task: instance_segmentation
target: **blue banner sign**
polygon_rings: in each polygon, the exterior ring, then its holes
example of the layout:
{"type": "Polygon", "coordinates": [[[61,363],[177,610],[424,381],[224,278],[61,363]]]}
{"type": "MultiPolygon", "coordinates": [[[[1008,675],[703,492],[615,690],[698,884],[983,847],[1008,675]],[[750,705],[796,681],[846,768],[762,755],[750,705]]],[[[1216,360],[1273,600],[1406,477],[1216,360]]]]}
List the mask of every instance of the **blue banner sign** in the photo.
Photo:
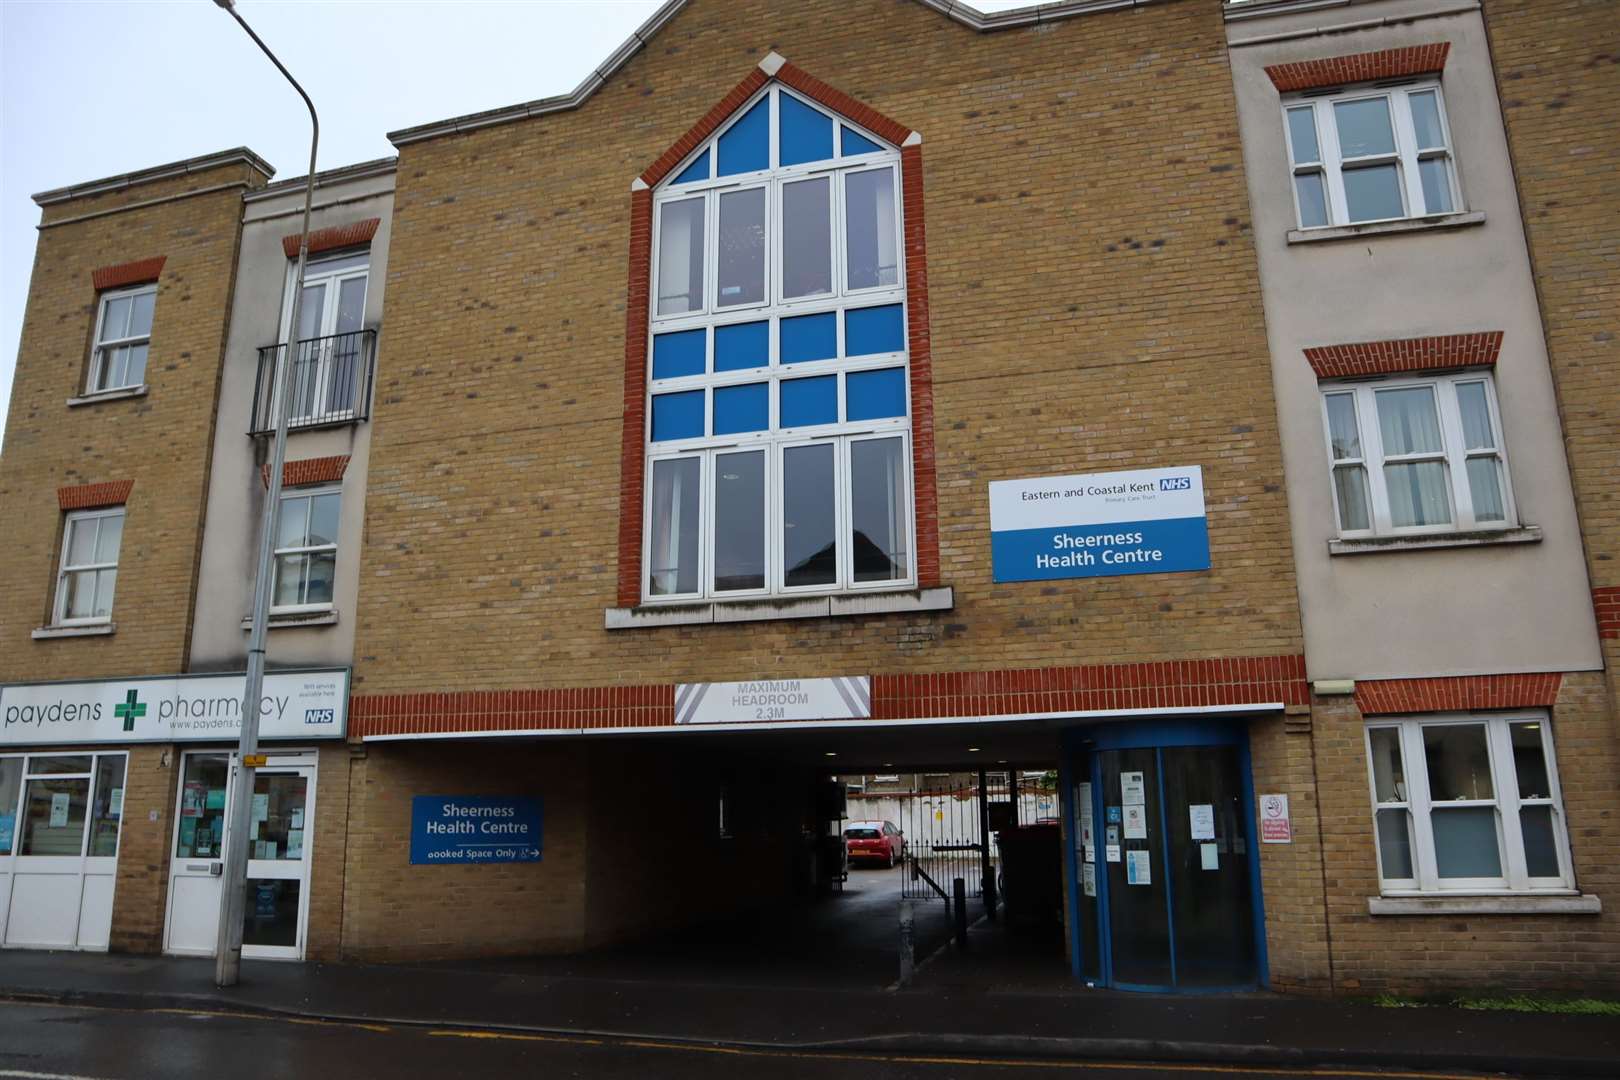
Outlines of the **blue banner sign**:
{"type": "Polygon", "coordinates": [[[542,817],[540,800],[528,797],[498,796],[454,796],[422,795],[413,797],[410,863],[415,865],[532,862],[540,861],[542,848],[542,817]]]}
{"type": "Polygon", "coordinates": [[[1181,467],[993,482],[990,487],[993,580],[1005,582],[1204,570],[1211,564],[1200,466],[1181,467]]]}

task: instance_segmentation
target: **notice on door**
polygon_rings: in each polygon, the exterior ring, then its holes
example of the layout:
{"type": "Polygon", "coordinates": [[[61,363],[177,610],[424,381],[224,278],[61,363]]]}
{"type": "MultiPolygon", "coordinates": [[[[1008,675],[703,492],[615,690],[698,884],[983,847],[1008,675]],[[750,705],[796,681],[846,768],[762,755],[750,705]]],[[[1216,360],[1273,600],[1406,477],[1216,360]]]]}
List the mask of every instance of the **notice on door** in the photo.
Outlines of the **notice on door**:
{"type": "Polygon", "coordinates": [[[539,798],[512,796],[453,796],[423,795],[412,798],[411,864],[416,865],[529,862],[542,861],[542,807],[539,798]]]}
{"type": "Polygon", "coordinates": [[[1093,830],[1094,826],[1094,819],[1091,794],[1092,788],[1090,783],[1077,784],[1076,791],[1077,814],[1081,844],[1087,849],[1094,844],[1093,830]]]}
{"type": "Polygon", "coordinates": [[[1260,801],[1260,813],[1261,839],[1263,843],[1291,843],[1291,825],[1288,796],[1280,793],[1262,795],[1260,801]]]}
{"type": "Polygon", "coordinates": [[[1122,772],[1120,776],[1122,801],[1125,805],[1143,805],[1145,801],[1145,792],[1144,773],[1138,772],[1122,772]]]}
{"type": "Polygon", "coordinates": [[[1126,853],[1127,885],[1150,885],[1152,880],[1151,873],[1150,853],[1146,851],[1131,851],[1126,853]]]}
{"type": "Polygon", "coordinates": [[[1214,824],[1214,808],[1212,804],[1194,804],[1189,806],[1191,837],[1194,841],[1211,840],[1215,839],[1214,824]]]}
{"type": "Polygon", "coordinates": [[[1087,863],[1082,865],[1082,880],[1084,895],[1091,897],[1095,897],[1097,893],[1096,880],[1096,866],[1092,863],[1087,863]]]}
{"type": "Polygon", "coordinates": [[[1125,839],[1146,839],[1148,835],[1145,810],[1145,806],[1139,805],[1125,805],[1124,810],[1124,821],[1123,826],[1125,839]]]}

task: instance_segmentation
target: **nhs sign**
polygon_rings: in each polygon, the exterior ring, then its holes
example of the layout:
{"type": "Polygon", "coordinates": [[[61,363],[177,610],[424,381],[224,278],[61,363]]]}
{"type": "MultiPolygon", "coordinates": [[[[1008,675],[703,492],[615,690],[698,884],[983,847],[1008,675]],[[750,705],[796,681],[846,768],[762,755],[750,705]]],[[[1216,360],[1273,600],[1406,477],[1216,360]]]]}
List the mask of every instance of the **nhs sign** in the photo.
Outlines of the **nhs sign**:
{"type": "Polygon", "coordinates": [[[1181,467],[1002,481],[990,483],[993,579],[1004,582],[1205,570],[1211,566],[1201,466],[1181,467]]]}

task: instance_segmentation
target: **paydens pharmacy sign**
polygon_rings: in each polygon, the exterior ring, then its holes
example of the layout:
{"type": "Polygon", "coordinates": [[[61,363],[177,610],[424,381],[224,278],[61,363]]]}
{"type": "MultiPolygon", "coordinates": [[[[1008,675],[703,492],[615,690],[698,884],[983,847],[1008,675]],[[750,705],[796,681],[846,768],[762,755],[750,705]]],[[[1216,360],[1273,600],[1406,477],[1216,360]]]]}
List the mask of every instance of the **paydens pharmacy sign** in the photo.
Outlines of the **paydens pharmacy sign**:
{"type": "MultiPolygon", "coordinates": [[[[0,746],[234,740],[240,736],[244,675],[186,676],[81,682],[0,685],[0,746]]],[[[347,669],[266,674],[260,707],[263,740],[342,738],[346,732],[346,709],[349,693],[347,669]]]]}
{"type": "Polygon", "coordinates": [[[1001,582],[1201,570],[1210,568],[1209,543],[1200,466],[1001,481],[990,483],[993,579],[1001,582]]]}

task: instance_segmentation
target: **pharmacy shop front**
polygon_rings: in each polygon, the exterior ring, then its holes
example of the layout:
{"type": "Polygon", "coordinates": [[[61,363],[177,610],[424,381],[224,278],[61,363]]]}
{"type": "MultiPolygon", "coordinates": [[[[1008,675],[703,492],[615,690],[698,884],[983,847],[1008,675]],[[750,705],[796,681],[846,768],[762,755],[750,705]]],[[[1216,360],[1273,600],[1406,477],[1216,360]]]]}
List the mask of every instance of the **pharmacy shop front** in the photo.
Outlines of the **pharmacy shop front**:
{"type": "MultiPolygon", "coordinates": [[[[15,948],[107,950],[125,917],[136,937],[142,898],[130,897],[120,907],[120,851],[133,832],[161,841],[168,866],[162,933],[164,951],[187,955],[212,955],[217,934],[220,888],[226,858],[239,841],[224,828],[232,799],[251,798],[248,880],[243,955],[299,960],[304,956],[313,851],[318,746],[345,735],[349,672],[343,669],[274,673],[265,678],[260,725],[266,764],[256,772],[252,793],[238,789],[235,745],[240,735],[242,676],[177,676],[0,686],[0,944],[15,948]]],[[[131,890],[151,880],[133,867],[131,890]]]]}

